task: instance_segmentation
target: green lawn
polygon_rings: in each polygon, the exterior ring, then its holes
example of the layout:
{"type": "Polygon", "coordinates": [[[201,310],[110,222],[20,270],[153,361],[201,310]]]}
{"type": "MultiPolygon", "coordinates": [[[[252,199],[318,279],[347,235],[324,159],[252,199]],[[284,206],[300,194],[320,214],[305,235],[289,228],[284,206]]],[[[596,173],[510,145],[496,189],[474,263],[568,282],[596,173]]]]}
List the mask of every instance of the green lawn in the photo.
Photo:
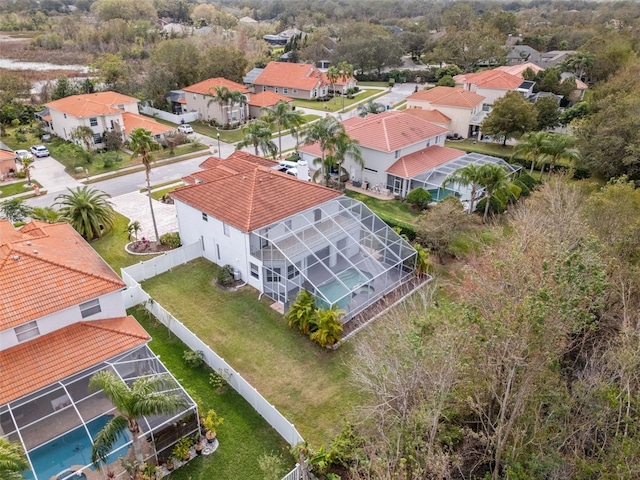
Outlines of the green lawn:
{"type": "MultiPolygon", "coordinates": [[[[41,188],[43,188],[41,184],[34,180],[32,181],[32,185],[27,186],[27,180],[9,184],[0,184],[0,198],[11,196],[22,193],[33,193],[33,184],[37,184],[41,188]]],[[[35,173],[33,170],[31,174],[35,173]]]]}
{"type": "MultiPolygon", "coordinates": [[[[313,100],[306,100],[298,99],[294,100],[294,105],[298,107],[330,112],[335,112],[342,109],[342,98],[336,97],[326,102],[321,102],[313,100]]],[[[374,96],[379,96],[386,93],[373,89],[363,89],[352,99],[344,98],[344,103],[345,111],[348,111],[350,106],[354,105],[355,103],[374,96]]]]}
{"type": "Polygon", "coordinates": [[[130,220],[120,214],[116,214],[116,220],[113,229],[102,237],[96,240],[93,240],[90,244],[98,253],[115,271],[120,276],[120,269],[150,258],[152,256],[138,256],[127,253],[124,249],[125,245],[130,241],[126,230],[130,220]]]}
{"type": "Polygon", "coordinates": [[[358,87],[365,87],[369,86],[374,87],[380,87],[387,88],[388,86],[388,82],[365,81],[364,81],[358,81],[357,83],[358,87]]]}
{"type": "Polygon", "coordinates": [[[375,213],[379,215],[383,218],[391,218],[411,225],[415,225],[415,223],[420,214],[414,210],[407,204],[397,200],[382,200],[371,197],[367,195],[347,190],[345,193],[348,197],[353,198],[362,202],[370,208],[375,213]]]}
{"type": "Polygon", "coordinates": [[[509,145],[503,147],[501,143],[487,142],[474,142],[468,139],[467,140],[457,141],[446,141],[445,146],[462,150],[469,152],[475,152],[490,155],[496,155],[500,157],[510,157],[513,151],[513,147],[509,145]]]}
{"type": "Polygon", "coordinates": [[[182,359],[183,352],[188,349],[183,343],[158,322],[149,318],[148,314],[140,309],[132,309],[129,313],[133,314],[153,338],[149,345],[152,350],[189,393],[201,405],[203,413],[212,408],[225,420],[217,430],[219,443],[219,448],[210,456],[201,456],[171,473],[170,480],[207,480],[212,479],[263,480],[264,476],[258,465],[258,458],[265,453],[278,453],[285,459],[287,468],[280,472],[280,478],[294,466],[295,462],[289,453],[289,446],[242,397],[230,387],[217,391],[212,388],[208,381],[211,370],[207,368],[194,369],[187,367],[182,359]]]}
{"type": "Polygon", "coordinates": [[[317,448],[321,443],[328,443],[341,427],[341,423],[358,399],[357,391],[349,383],[347,366],[352,354],[352,346],[348,344],[335,351],[319,348],[302,335],[288,327],[283,317],[270,308],[271,301],[265,297],[258,302],[258,293],[254,288],[246,287],[236,292],[221,291],[213,282],[219,267],[203,259],[199,259],[144,282],[143,287],[152,297],[181,321],[230,364],[288,419],[295,424],[303,437],[317,448]]]}

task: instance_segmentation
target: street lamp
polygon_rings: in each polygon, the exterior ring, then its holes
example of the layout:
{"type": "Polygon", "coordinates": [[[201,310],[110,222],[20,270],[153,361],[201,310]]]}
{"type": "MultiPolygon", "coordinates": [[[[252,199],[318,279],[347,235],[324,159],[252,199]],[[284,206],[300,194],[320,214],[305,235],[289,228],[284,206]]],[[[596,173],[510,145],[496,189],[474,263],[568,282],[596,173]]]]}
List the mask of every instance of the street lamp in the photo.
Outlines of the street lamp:
{"type": "Polygon", "coordinates": [[[218,131],[217,135],[218,149],[218,154],[219,158],[223,158],[221,157],[220,142],[220,134],[218,131]]]}

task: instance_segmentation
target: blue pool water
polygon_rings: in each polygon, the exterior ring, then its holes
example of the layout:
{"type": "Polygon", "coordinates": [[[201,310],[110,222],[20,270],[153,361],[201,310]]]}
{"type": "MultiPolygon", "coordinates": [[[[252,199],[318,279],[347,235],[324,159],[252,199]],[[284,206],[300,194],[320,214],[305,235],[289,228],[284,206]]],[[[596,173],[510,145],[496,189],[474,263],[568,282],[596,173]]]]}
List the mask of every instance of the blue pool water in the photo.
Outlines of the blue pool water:
{"type": "Polygon", "coordinates": [[[360,273],[357,269],[350,268],[341,272],[336,275],[340,280],[334,280],[318,287],[318,289],[329,302],[328,303],[319,297],[317,303],[320,308],[331,308],[331,305],[337,303],[337,308],[345,310],[351,299],[351,295],[346,295],[357,286],[365,285],[374,277],[368,272],[364,272],[360,273]]]}
{"type": "MultiPolygon", "coordinates": [[[[92,441],[87,435],[85,429],[81,426],[29,452],[29,456],[37,476],[39,480],[48,480],[52,477],[68,469],[73,465],[87,465],[91,463],[92,441]]],[[[93,439],[113,416],[109,415],[103,415],[87,423],[87,427],[93,439]]],[[[119,436],[112,450],[116,450],[128,443],[129,439],[127,432],[123,432],[119,436]]],[[[126,448],[110,454],[106,463],[111,463],[126,452],[126,448]]],[[[23,472],[26,479],[36,480],[32,471],[23,472]]],[[[60,478],[66,477],[70,473],[66,471],[60,478]]],[[[82,476],[78,477],[73,475],[73,479],[82,480],[82,476]]]]}

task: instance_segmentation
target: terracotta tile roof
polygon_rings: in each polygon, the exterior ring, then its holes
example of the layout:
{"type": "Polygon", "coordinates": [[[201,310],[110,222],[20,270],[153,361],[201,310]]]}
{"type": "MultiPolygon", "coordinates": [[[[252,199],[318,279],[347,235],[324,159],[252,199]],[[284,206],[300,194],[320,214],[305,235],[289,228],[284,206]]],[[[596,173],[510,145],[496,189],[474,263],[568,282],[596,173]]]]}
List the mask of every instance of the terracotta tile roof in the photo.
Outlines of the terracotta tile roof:
{"type": "Polygon", "coordinates": [[[465,155],[465,151],[435,145],[405,156],[399,159],[386,170],[387,173],[405,178],[411,178],[419,174],[441,165],[461,156],[465,155]]]}
{"type": "Polygon", "coordinates": [[[5,160],[10,160],[15,161],[16,157],[15,151],[0,149],[0,161],[5,160]]]}
{"type": "Polygon", "coordinates": [[[271,167],[278,163],[266,158],[254,155],[248,152],[238,150],[233,152],[230,156],[225,159],[222,159],[218,157],[209,157],[198,166],[203,169],[208,169],[215,168],[222,164],[235,165],[235,173],[244,171],[248,168],[255,168],[255,165],[259,165],[271,167]]]}
{"type": "Polygon", "coordinates": [[[122,117],[124,124],[125,133],[130,134],[135,128],[142,128],[149,131],[154,135],[168,133],[176,129],[160,123],[150,118],[138,114],[123,112],[122,117]]]}
{"type": "Polygon", "coordinates": [[[438,110],[426,110],[418,108],[410,108],[405,110],[406,114],[412,115],[427,121],[434,123],[444,124],[448,124],[452,119],[442,113],[438,110]]]}
{"type": "Polygon", "coordinates": [[[225,174],[216,179],[212,178],[205,183],[186,186],[175,190],[170,194],[173,198],[246,232],[250,232],[340,196],[338,192],[311,182],[304,182],[284,173],[255,163],[252,169],[229,175],[225,174]]]}
{"type": "Polygon", "coordinates": [[[44,105],[50,108],[78,118],[91,117],[122,112],[122,110],[118,109],[118,105],[122,105],[132,103],[138,103],[138,99],[113,92],[100,92],[91,94],[75,95],[50,102],[44,105]]]}
{"type": "Polygon", "coordinates": [[[239,91],[243,93],[249,93],[249,90],[243,85],[221,77],[215,77],[183,88],[184,91],[206,95],[213,95],[212,92],[217,87],[227,87],[231,91],[239,91]]]}
{"type": "Polygon", "coordinates": [[[11,232],[12,227],[7,221],[1,220],[0,225],[0,295],[0,330],[11,328],[29,321],[121,289],[126,285],[118,276],[68,223],[49,224],[35,221],[31,222],[18,231],[11,232]]]}
{"type": "Polygon", "coordinates": [[[314,66],[310,64],[305,64],[282,62],[269,62],[253,83],[256,85],[264,85],[276,87],[283,87],[294,88],[304,90],[312,90],[315,88],[320,88],[324,81],[322,72],[314,66]]]}
{"type": "Polygon", "coordinates": [[[473,84],[483,88],[509,90],[515,90],[522,82],[522,78],[508,73],[501,70],[494,69],[492,70],[486,70],[481,72],[457,75],[454,78],[457,84],[463,83],[466,84],[473,84]]]}
{"type": "Polygon", "coordinates": [[[248,103],[250,106],[259,107],[263,107],[272,106],[276,105],[279,101],[293,102],[293,99],[270,91],[266,91],[264,92],[259,92],[251,95],[248,103]]]}
{"type": "Polygon", "coordinates": [[[471,109],[484,101],[485,97],[476,93],[458,88],[441,86],[436,87],[428,90],[421,90],[409,96],[407,100],[416,100],[427,101],[434,105],[454,107],[471,109]]]}
{"type": "MultiPolygon", "coordinates": [[[[379,114],[369,114],[366,118],[351,122],[344,122],[346,132],[363,147],[386,152],[390,152],[404,148],[448,132],[446,128],[442,127],[408,114],[403,111],[387,111],[379,114]]],[[[302,146],[298,150],[319,156],[320,150],[315,144],[302,146]]]]}
{"type": "Polygon", "coordinates": [[[509,66],[501,66],[496,68],[495,70],[498,70],[523,78],[523,72],[528,68],[537,73],[545,69],[531,62],[526,62],[526,63],[509,66]]]}
{"type": "Polygon", "coordinates": [[[93,366],[101,362],[148,342],[151,338],[132,316],[76,323],[0,352],[0,405],[19,398],[43,387],[93,366]]]}
{"type": "MultiPolygon", "coordinates": [[[[353,80],[354,80],[354,77],[343,76],[338,78],[333,84],[337,86],[350,84],[348,83],[353,80]]],[[[323,81],[328,84],[331,85],[331,83],[328,78],[325,71],[322,74],[323,81]]]]}

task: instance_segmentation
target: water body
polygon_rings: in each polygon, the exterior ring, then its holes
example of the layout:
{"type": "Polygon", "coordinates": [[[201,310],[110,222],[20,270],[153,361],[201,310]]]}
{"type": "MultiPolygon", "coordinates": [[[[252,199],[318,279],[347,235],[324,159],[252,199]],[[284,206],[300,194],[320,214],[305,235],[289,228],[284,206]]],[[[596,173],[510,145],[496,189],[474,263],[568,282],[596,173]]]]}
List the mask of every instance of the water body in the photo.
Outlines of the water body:
{"type": "Polygon", "coordinates": [[[89,67],[81,65],[59,65],[46,62],[29,62],[17,61],[1,58],[0,59],[0,69],[19,70],[49,71],[52,70],[65,70],[76,71],[84,73],[89,73],[89,67]]]}

